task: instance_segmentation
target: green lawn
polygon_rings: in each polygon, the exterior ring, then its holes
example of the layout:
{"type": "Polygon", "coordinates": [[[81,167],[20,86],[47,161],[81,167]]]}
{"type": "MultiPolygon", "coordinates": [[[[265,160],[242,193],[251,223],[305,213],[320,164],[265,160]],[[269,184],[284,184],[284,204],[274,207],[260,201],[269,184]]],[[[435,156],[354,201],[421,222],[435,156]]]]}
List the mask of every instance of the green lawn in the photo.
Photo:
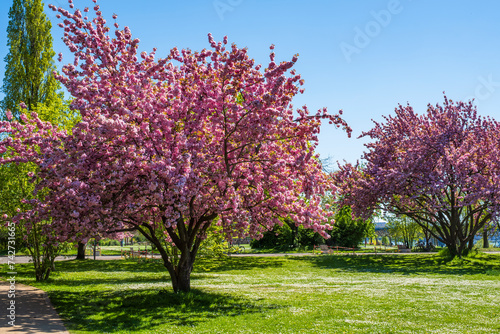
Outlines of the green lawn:
{"type": "Polygon", "coordinates": [[[132,260],[98,261],[91,260],[60,262],[48,283],[36,283],[29,276],[32,267],[18,265],[19,281],[45,289],[71,333],[489,333],[500,333],[500,255],[479,255],[461,262],[447,262],[438,255],[415,255],[355,256],[261,257],[229,258],[213,260],[201,259],[195,264],[191,293],[175,295],[171,290],[167,273],[160,263],[137,263],[132,260]]]}

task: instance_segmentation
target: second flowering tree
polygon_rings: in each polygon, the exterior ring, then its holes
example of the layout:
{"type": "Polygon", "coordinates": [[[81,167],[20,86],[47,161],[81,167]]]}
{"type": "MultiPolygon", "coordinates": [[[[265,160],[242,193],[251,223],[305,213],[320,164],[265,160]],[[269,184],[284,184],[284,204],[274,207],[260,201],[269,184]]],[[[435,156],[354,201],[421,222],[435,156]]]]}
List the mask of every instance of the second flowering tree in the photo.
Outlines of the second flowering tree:
{"type": "Polygon", "coordinates": [[[429,105],[426,113],[418,115],[411,106],[399,106],[395,111],[395,115],[386,117],[384,123],[376,123],[374,128],[363,135],[369,137],[374,141],[366,145],[368,149],[364,156],[367,163],[361,168],[347,164],[342,167],[335,177],[341,191],[339,195],[341,205],[351,205],[356,215],[368,217],[376,210],[407,216],[447,246],[452,256],[462,256],[472,247],[475,236],[488,222],[498,220],[500,199],[499,123],[492,119],[479,116],[473,103],[453,102],[445,97],[443,105],[429,105]]]}

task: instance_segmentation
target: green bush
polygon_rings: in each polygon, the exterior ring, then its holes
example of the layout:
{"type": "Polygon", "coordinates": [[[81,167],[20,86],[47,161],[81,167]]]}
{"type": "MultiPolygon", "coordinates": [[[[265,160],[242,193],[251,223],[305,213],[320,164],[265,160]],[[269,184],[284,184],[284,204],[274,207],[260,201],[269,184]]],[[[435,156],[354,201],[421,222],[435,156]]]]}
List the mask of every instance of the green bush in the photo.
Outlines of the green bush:
{"type": "Polygon", "coordinates": [[[198,253],[202,256],[206,258],[225,257],[229,253],[233,253],[240,250],[234,245],[232,247],[226,239],[222,231],[222,227],[218,226],[216,220],[209,228],[207,231],[207,236],[205,240],[201,243],[198,253]]]}
{"type": "Polygon", "coordinates": [[[446,247],[443,248],[438,251],[438,256],[445,258],[449,258],[451,259],[452,257],[450,252],[448,248],[446,247]]]}
{"type": "Polygon", "coordinates": [[[252,240],[250,244],[251,248],[256,249],[270,249],[285,250],[293,247],[292,232],[290,228],[287,224],[282,225],[284,226],[275,225],[272,230],[268,231],[264,233],[262,238],[252,240]]]}
{"type": "MultiPolygon", "coordinates": [[[[447,247],[444,247],[438,251],[438,255],[441,257],[448,259],[452,261],[452,263],[457,262],[456,264],[462,260],[457,256],[453,257],[447,247]]],[[[472,249],[466,249],[464,250],[462,255],[462,259],[467,258],[475,258],[481,255],[482,254],[477,247],[473,247],[472,249]]]]}
{"type": "Polygon", "coordinates": [[[302,226],[296,226],[294,222],[289,219],[285,219],[283,225],[275,225],[271,231],[265,232],[262,238],[257,240],[252,240],[250,244],[251,248],[256,249],[273,249],[283,251],[294,249],[312,249],[314,245],[318,245],[324,243],[324,239],[316,232],[311,229],[307,229],[302,226]]]}
{"type": "Polygon", "coordinates": [[[478,240],[474,245],[475,247],[479,248],[483,248],[484,241],[482,238],[478,240]]]}
{"type": "Polygon", "coordinates": [[[355,248],[361,243],[364,238],[370,234],[374,227],[371,221],[367,221],[360,219],[352,219],[352,212],[350,207],[344,206],[335,216],[335,223],[331,231],[328,232],[332,238],[326,240],[326,244],[330,246],[337,246],[355,248]]]}

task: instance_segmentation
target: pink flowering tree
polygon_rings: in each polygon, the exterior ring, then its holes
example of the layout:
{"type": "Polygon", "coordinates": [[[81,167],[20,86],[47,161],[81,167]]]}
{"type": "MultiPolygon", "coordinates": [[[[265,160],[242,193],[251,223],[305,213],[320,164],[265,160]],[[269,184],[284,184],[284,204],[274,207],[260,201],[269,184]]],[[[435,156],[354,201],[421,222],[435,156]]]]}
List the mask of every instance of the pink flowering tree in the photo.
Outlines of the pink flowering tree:
{"type": "MultiPolygon", "coordinates": [[[[54,267],[54,260],[67,245],[62,242],[58,242],[53,238],[58,233],[47,228],[49,222],[42,220],[19,220],[20,213],[31,210],[34,201],[43,197],[43,192],[33,193],[35,186],[39,180],[37,176],[38,164],[41,160],[37,159],[40,151],[30,154],[33,151],[46,149],[43,145],[38,145],[43,141],[50,141],[54,139],[59,142],[58,134],[54,133],[55,127],[49,122],[29,120],[26,114],[26,107],[25,103],[20,103],[20,120],[24,123],[4,121],[0,123],[0,130],[4,138],[0,145],[0,160],[2,175],[0,182],[2,186],[1,193],[1,199],[0,222],[10,227],[10,231],[14,234],[14,225],[16,240],[9,241],[9,245],[21,249],[25,248],[31,256],[35,272],[36,281],[47,280],[54,267]]],[[[5,114],[10,121],[13,117],[11,111],[7,110],[5,114]]]]}
{"type": "Polygon", "coordinates": [[[366,163],[363,167],[345,164],[335,176],[337,184],[341,185],[340,200],[343,204],[351,205],[356,215],[368,216],[377,209],[408,216],[425,228],[436,238],[447,246],[453,256],[462,256],[467,249],[471,248],[473,239],[477,232],[491,220],[497,217],[500,200],[500,177],[499,124],[491,119],[478,116],[473,103],[453,102],[445,97],[444,104],[435,106],[429,105],[426,113],[418,116],[410,105],[396,108],[394,116],[385,117],[385,123],[375,123],[375,127],[361,136],[369,136],[374,141],[366,145],[368,151],[364,156],[366,163]]]}
{"type": "MultiPolygon", "coordinates": [[[[323,109],[311,115],[306,107],[294,109],[291,103],[303,82],[292,68],[298,57],[276,64],[274,52],[270,53],[270,63],[264,70],[249,57],[246,49],[227,45],[227,38],[218,43],[209,35],[210,50],[196,52],[174,48],[166,58],[156,59],[155,52],[137,54],[139,40],[132,37],[129,28],[119,29],[117,23],[112,37],[97,4],[92,18],[85,17],[90,9],[70,11],[51,6],[64,21],[59,24],[64,30],[64,41],[75,56],[73,63],[63,66],[63,74],[57,76],[74,98],[71,107],[80,111],[82,119],[70,133],[56,132],[49,138],[41,138],[33,145],[25,145],[34,138],[1,143],[18,151],[19,158],[38,163],[40,181],[35,190],[45,192],[43,200],[32,200],[33,209],[22,213],[18,219],[50,220],[51,230],[57,231],[56,240],[84,240],[98,233],[103,237],[113,233],[136,230],[143,234],[159,251],[171,278],[174,291],[189,291],[190,276],[199,247],[211,225],[217,223],[226,237],[241,236],[258,236],[286,218],[326,235],[328,210],[322,206],[321,196],[332,189],[329,177],[322,171],[318,155],[314,153],[322,119],[350,131],[346,123],[337,115],[330,115],[323,109]]],[[[45,124],[34,115],[33,121],[15,125],[19,131],[26,131],[26,127],[45,128],[45,124]]]]}

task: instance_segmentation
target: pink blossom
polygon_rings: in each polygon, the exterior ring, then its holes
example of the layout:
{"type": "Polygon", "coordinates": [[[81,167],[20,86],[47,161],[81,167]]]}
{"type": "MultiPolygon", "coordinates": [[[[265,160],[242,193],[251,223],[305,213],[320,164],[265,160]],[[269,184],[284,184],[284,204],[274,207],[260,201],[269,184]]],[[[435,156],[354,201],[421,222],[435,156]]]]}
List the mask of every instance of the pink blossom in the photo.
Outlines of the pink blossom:
{"type": "MultiPolygon", "coordinates": [[[[153,53],[143,53],[138,57],[139,39],[134,39],[128,26],[111,36],[97,4],[94,8],[96,18],[83,24],[81,18],[64,10],[59,11],[64,18],[60,24],[65,31],[64,41],[77,60],[64,66],[61,73],[56,76],[74,98],[71,106],[80,111],[82,119],[69,133],[56,128],[42,136],[36,130],[50,126],[35,115],[23,124],[13,122],[13,136],[1,143],[18,152],[17,162],[30,161],[38,166],[36,191],[45,191],[45,198],[33,200],[33,219],[49,221],[52,229],[60,232],[58,241],[104,237],[126,229],[138,229],[160,244],[164,241],[154,231],[163,232],[168,242],[178,247],[190,260],[212,223],[219,224],[228,238],[238,235],[260,236],[283,218],[293,215],[297,224],[311,227],[322,233],[329,213],[319,205],[321,197],[333,188],[330,177],[322,171],[322,167],[315,153],[322,121],[329,121],[351,132],[344,120],[323,110],[311,113],[306,106],[295,110],[290,102],[299,91],[299,76],[290,73],[297,56],[290,61],[274,62],[274,54],[265,72],[248,56],[248,51],[233,44],[227,48],[227,38],[217,44],[209,34],[210,51],[171,50],[167,58],[156,59],[153,53]]],[[[173,268],[174,264],[165,256],[164,263],[167,268],[173,268]]]]}
{"type": "Polygon", "coordinates": [[[500,124],[490,118],[481,118],[472,102],[453,102],[445,96],[443,105],[428,105],[427,111],[421,115],[417,114],[410,105],[404,106],[400,105],[395,110],[395,114],[384,118],[384,122],[376,123],[373,129],[361,135],[370,138],[374,141],[366,145],[368,150],[364,156],[366,163],[364,167],[348,164],[341,166],[335,177],[340,189],[340,205],[350,205],[357,216],[368,217],[377,209],[396,214],[404,214],[427,229],[434,227],[432,235],[447,245],[453,255],[460,255],[473,237],[490,219],[497,219],[500,212],[499,184],[500,166],[498,136],[500,124]]]}

